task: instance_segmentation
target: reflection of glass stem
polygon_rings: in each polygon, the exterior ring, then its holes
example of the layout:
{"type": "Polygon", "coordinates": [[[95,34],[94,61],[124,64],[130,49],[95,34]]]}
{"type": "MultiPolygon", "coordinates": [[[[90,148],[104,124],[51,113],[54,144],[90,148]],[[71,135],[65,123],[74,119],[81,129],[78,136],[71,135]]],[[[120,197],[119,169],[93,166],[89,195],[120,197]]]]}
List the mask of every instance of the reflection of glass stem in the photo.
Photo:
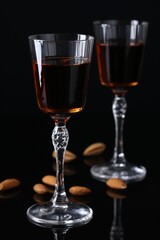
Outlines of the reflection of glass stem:
{"type": "Polygon", "coordinates": [[[125,163],[126,161],[124,154],[123,147],[123,129],[125,114],[127,109],[127,105],[126,100],[124,96],[121,96],[115,95],[112,106],[112,109],[115,122],[115,141],[114,154],[112,160],[115,164],[125,163]]]}
{"type": "Polygon", "coordinates": [[[68,230],[68,228],[54,228],[56,229],[52,229],[52,231],[54,236],[54,240],[64,240],[65,238],[66,233],[68,230]]]}
{"type": "Polygon", "coordinates": [[[121,218],[121,213],[122,203],[122,199],[118,199],[114,198],[113,203],[113,220],[110,232],[110,240],[123,240],[124,232],[123,233],[123,228],[121,218]]]}

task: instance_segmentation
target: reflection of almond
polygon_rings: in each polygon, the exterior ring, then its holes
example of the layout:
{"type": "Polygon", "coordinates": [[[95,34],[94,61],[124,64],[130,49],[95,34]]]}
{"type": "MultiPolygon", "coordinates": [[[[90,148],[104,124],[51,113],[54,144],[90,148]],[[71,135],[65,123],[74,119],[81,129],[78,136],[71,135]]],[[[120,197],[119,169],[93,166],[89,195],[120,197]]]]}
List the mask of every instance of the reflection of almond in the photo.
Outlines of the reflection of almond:
{"type": "Polygon", "coordinates": [[[5,180],[0,183],[0,191],[2,191],[12,189],[19,186],[21,184],[20,180],[13,178],[9,178],[5,180]]]}
{"type": "Polygon", "coordinates": [[[106,181],[106,185],[110,187],[110,188],[122,190],[120,189],[126,189],[127,188],[127,184],[121,179],[117,178],[111,178],[106,181]]]}
{"type": "Polygon", "coordinates": [[[121,194],[118,192],[114,190],[107,190],[106,193],[109,197],[116,199],[121,199],[126,198],[126,196],[121,194]]]}
{"type": "Polygon", "coordinates": [[[50,199],[50,195],[49,198],[45,197],[48,195],[42,194],[44,195],[36,193],[33,195],[33,198],[36,202],[41,204],[42,203],[43,203],[49,200],[50,199]]]}
{"type": "MultiPolygon", "coordinates": [[[[76,154],[75,154],[72,152],[68,150],[65,151],[64,162],[66,163],[76,159],[77,158],[76,154]]],[[[56,159],[56,153],[54,150],[52,153],[52,157],[56,159]]]]}
{"type": "MultiPolygon", "coordinates": [[[[76,171],[75,167],[74,167],[70,165],[72,163],[65,163],[64,166],[64,175],[66,176],[70,176],[75,174],[76,172],[76,171]]],[[[56,173],[56,162],[53,163],[53,168],[56,173]]]]}
{"type": "Polygon", "coordinates": [[[87,187],[83,186],[73,186],[69,188],[69,192],[73,195],[80,196],[87,195],[91,193],[91,189],[87,187]]]}
{"type": "Polygon", "coordinates": [[[95,156],[88,158],[87,156],[83,161],[86,165],[91,166],[95,165],[95,164],[99,165],[97,164],[102,164],[106,162],[104,158],[101,156],[96,156],[94,157],[95,156]]]}
{"type": "Polygon", "coordinates": [[[20,194],[20,191],[14,190],[15,191],[11,190],[13,191],[2,191],[0,194],[0,199],[10,199],[15,197],[20,194]]]}
{"type": "Polygon", "coordinates": [[[68,165],[70,164],[65,164],[64,167],[64,175],[66,176],[70,176],[76,174],[76,169],[72,166],[68,165]]]}
{"type": "Polygon", "coordinates": [[[88,204],[91,200],[91,196],[87,195],[83,196],[79,196],[71,195],[70,197],[69,195],[69,200],[72,202],[80,202],[84,204],[88,204]]]}
{"type": "Polygon", "coordinates": [[[45,175],[42,179],[42,181],[43,183],[51,186],[55,186],[56,182],[56,176],[52,175],[45,175]]]}
{"type": "Polygon", "coordinates": [[[83,152],[83,156],[96,156],[101,154],[105,151],[106,147],[106,145],[102,142],[97,142],[95,143],[94,143],[88,146],[83,152]]]}

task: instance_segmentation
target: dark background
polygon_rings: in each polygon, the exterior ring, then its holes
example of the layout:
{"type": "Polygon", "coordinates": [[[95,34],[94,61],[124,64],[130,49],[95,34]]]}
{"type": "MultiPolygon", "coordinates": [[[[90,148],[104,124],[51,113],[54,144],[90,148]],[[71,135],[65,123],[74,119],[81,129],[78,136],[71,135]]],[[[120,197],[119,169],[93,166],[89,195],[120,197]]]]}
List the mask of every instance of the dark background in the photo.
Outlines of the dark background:
{"type": "MultiPolygon", "coordinates": [[[[51,1],[47,0],[43,1],[34,0],[22,1],[3,0],[0,4],[1,10],[0,18],[1,34],[0,41],[1,45],[0,58],[1,56],[0,98],[0,110],[1,154],[5,156],[3,163],[2,173],[6,176],[6,170],[5,165],[10,166],[10,171],[7,175],[9,176],[14,173],[12,167],[17,166],[17,171],[20,173],[21,168],[25,170],[27,166],[31,172],[30,164],[34,162],[34,154],[40,153],[44,160],[53,149],[51,141],[51,133],[53,126],[50,117],[39,111],[36,102],[28,41],[28,36],[36,33],[59,32],[69,32],[84,33],[94,35],[92,21],[98,19],[116,18],[123,19],[137,19],[149,21],[149,26],[140,85],[130,90],[126,96],[128,105],[124,127],[125,149],[126,154],[131,152],[130,160],[141,163],[148,166],[153,172],[158,171],[157,166],[157,155],[159,147],[157,139],[159,135],[159,122],[160,118],[159,95],[159,76],[160,32],[159,28],[160,18],[160,9],[158,1],[139,1],[118,0],[106,1],[104,0],[92,1],[83,0],[79,1],[51,1]],[[145,153],[150,161],[146,160],[145,153]],[[24,165],[25,160],[29,165],[24,165]]],[[[114,122],[112,112],[112,104],[113,96],[110,90],[100,85],[98,73],[96,55],[94,46],[87,100],[84,110],[70,119],[68,123],[68,128],[70,132],[69,148],[74,143],[76,149],[79,153],[85,146],[84,139],[91,142],[98,141],[106,141],[108,148],[108,158],[112,155],[114,143],[114,122]]],[[[39,164],[39,159],[35,157],[35,161],[39,164]]]]}
{"type": "MultiPolygon", "coordinates": [[[[33,185],[40,181],[41,177],[47,174],[53,174],[53,159],[51,155],[53,148],[51,141],[51,132],[54,127],[50,117],[40,112],[36,104],[28,42],[28,36],[35,33],[58,32],[71,32],[93,34],[92,21],[98,19],[116,18],[123,19],[137,19],[149,21],[149,27],[142,74],[139,86],[131,89],[127,96],[128,107],[124,128],[124,149],[128,161],[143,164],[147,169],[147,176],[145,180],[129,187],[123,210],[123,222],[126,234],[128,239],[156,238],[159,233],[158,209],[160,200],[159,187],[159,136],[160,111],[159,102],[159,84],[160,26],[160,9],[158,0],[154,1],[136,0],[132,1],[126,0],[85,0],[73,1],[47,0],[43,1],[37,0],[0,0],[0,56],[1,60],[0,67],[0,155],[0,181],[13,177],[20,179],[22,184],[20,194],[12,199],[5,198],[4,194],[0,192],[0,213],[1,233],[7,240],[12,238],[20,239],[24,238],[53,239],[52,233],[28,224],[26,217],[26,210],[33,202],[33,185]]],[[[113,153],[114,139],[114,122],[111,109],[113,96],[108,89],[100,85],[98,74],[95,50],[94,47],[87,100],[85,110],[69,119],[68,126],[70,137],[68,149],[77,154],[78,159],[75,165],[78,175],[65,178],[67,192],[70,185],[77,184],[86,184],[93,189],[92,199],[89,205],[93,208],[95,217],[89,225],[81,229],[75,229],[67,234],[67,239],[80,239],[92,236],[92,239],[109,239],[108,235],[113,216],[112,209],[113,200],[105,194],[106,186],[92,179],[89,173],[89,167],[83,164],[82,151],[90,144],[97,141],[105,142],[107,147],[105,157],[108,161],[113,153]]]]}
{"type": "MultiPolygon", "coordinates": [[[[126,19],[124,18],[145,20],[149,21],[149,27],[143,70],[140,85],[129,92],[127,96],[128,104],[128,111],[153,113],[159,113],[160,110],[159,105],[159,46],[160,38],[159,28],[160,16],[160,9],[158,1],[143,1],[137,0],[133,1],[123,0],[122,1],[116,0],[108,1],[104,0],[92,1],[83,0],[77,1],[48,1],[50,0],[40,1],[36,0],[20,1],[2,0],[0,4],[1,12],[0,16],[1,30],[1,36],[0,40],[1,46],[1,73],[0,96],[0,115],[29,115],[40,114],[35,101],[35,96],[33,86],[33,81],[31,69],[28,42],[28,36],[35,33],[56,32],[72,32],[93,34],[93,30],[92,21],[98,19],[117,18],[126,19]]],[[[82,114],[87,113],[101,114],[110,111],[112,98],[111,92],[100,85],[98,75],[96,58],[94,49],[91,73],[90,78],[90,82],[86,107],[82,114]]]]}
{"type": "MultiPolygon", "coordinates": [[[[39,153],[44,154],[44,160],[49,155],[53,148],[51,141],[51,133],[53,126],[50,117],[41,112],[37,106],[35,95],[29,50],[28,40],[28,36],[35,33],[58,32],[71,32],[93,34],[93,30],[92,21],[98,19],[116,18],[123,19],[137,19],[149,21],[149,26],[142,73],[140,85],[130,90],[126,96],[128,105],[126,116],[124,133],[126,154],[131,151],[132,155],[130,159],[148,166],[153,172],[158,171],[157,166],[157,155],[159,147],[157,139],[159,135],[159,122],[160,118],[159,95],[159,75],[160,33],[159,29],[160,15],[160,8],[158,2],[152,1],[143,1],[135,0],[134,2],[126,0],[121,1],[117,0],[107,1],[102,0],[96,1],[52,1],[46,0],[41,2],[37,0],[19,1],[6,0],[1,2],[1,12],[0,16],[1,30],[1,35],[0,39],[1,47],[0,55],[1,59],[0,96],[0,115],[1,123],[0,127],[1,137],[1,155],[6,154],[2,164],[9,164],[11,173],[13,173],[12,166],[17,165],[17,171],[27,167],[23,163],[26,161],[30,170],[29,164],[34,162],[33,156],[39,153]],[[149,161],[145,158],[146,153],[149,161]]],[[[112,104],[113,96],[110,90],[100,85],[97,66],[95,47],[93,53],[87,101],[84,110],[70,119],[68,123],[68,128],[70,132],[69,148],[74,143],[77,151],[80,152],[80,146],[84,147],[84,139],[91,142],[98,141],[106,141],[108,148],[108,158],[112,155],[114,142],[114,122],[111,108],[112,104]]],[[[3,173],[6,177],[6,170],[4,166],[3,173]]]]}

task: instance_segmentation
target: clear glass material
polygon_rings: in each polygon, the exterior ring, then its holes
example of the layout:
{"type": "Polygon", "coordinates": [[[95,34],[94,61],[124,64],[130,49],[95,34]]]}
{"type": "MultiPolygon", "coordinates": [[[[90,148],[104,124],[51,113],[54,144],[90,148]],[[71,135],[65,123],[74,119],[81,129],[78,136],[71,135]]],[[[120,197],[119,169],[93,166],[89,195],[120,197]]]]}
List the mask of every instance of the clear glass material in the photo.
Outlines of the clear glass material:
{"type": "Polygon", "coordinates": [[[30,221],[44,226],[45,227],[72,227],[81,225],[89,222],[92,218],[93,212],[90,207],[81,203],[70,202],[66,194],[64,180],[64,156],[69,140],[69,134],[66,125],[67,122],[72,115],[83,110],[86,100],[90,69],[94,39],[94,37],[81,34],[60,33],[56,34],[52,34],[41,34],[29,36],[29,44],[31,56],[34,81],[37,102],[40,110],[44,113],[48,114],[53,120],[54,126],[52,134],[52,140],[54,149],[56,153],[56,183],[53,196],[49,201],[41,204],[35,204],[27,209],[27,215],[30,221]]]}
{"type": "Polygon", "coordinates": [[[147,172],[145,167],[137,164],[129,163],[126,159],[123,147],[123,128],[125,116],[127,110],[126,93],[132,88],[138,85],[139,83],[142,67],[148,27],[148,22],[133,20],[129,21],[113,20],[98,20],[93,22],[94,32],[95,33],[96,49],[98,66],[100,82],[103,86],[108,87],[112,92],[114,96],[112,107],[113,114],[115,122],[115,145],[112,159],[102,165],[95,165],[91,167],[91,173],[94,178],[101,181],[105,181],[110,178],[120,178],[127,182],[133,182],[140,181],[145,178],[147,172]]]}
{"type": "Polygon", "coordinates": [[[109,239],[112,240],[117,240],[115,239],[123,240],[124,238],[124,232],[122,222],[121,216],[122,204],[123,199],[115,198],[113,200],[113,217],[112,224],[110,230],[109,239]]]}

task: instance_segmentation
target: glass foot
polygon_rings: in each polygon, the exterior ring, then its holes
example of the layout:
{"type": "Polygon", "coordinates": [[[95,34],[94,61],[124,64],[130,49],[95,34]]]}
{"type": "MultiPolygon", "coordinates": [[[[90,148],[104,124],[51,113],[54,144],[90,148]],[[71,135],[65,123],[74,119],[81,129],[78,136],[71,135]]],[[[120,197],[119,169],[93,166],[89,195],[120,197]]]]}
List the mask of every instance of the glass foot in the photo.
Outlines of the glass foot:
{"type": "Polygon", "coordinates": [[[52,227],[56,226],[63,227],[70,227],[79,226],[87,223],[91,220],[93,216],[93,212],[91,208],[81,203],[76,203],[68,202],[64,204],[60,203],[53,203],[50,201],[40,204],[35,204],[28,208],[27,212],[27,216],[28,218],[31,222],[43,227],[52,227]]]}
{"type": "Polygon", "coordinates": [[[125,163],[117,164],[110,162],[106,163],[92,166],[90,170],[92,176],[96,179],[100,181],[106,181],[107,179],[114,178],[119,178],[123,180],[128,183],[133,182],[135,182],[143,180],[145,177],[147,172],[145,167],[140,165],[137,165],[129,163],[125,163]]]}

